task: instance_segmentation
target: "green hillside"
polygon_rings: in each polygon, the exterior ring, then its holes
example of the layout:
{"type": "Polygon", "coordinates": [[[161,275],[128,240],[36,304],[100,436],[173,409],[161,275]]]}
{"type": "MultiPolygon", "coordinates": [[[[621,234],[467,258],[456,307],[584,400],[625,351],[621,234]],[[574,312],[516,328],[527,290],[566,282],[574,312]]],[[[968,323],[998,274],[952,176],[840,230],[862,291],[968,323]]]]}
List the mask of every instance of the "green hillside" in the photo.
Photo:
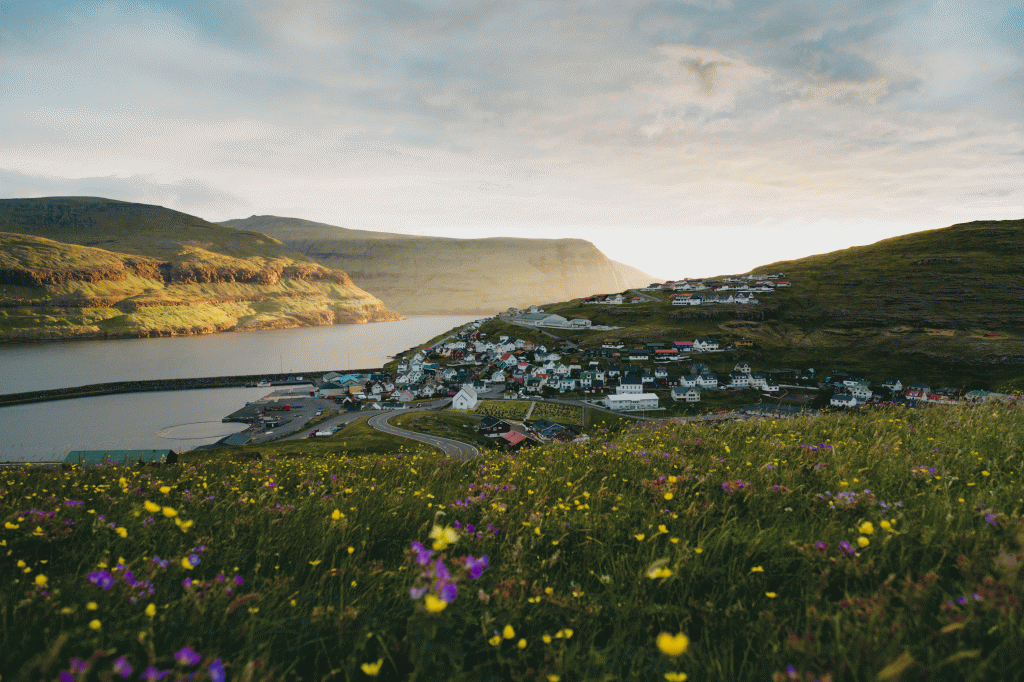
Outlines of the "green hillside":
{"type": "Polygon", "coordinates": [[[326,268],[265,235],[229,229],[161,207],[91,198],[0,199],[0,341],[46,339],[138,337],[375,321],[401,318],[353,283],[346,273],[326,268]]]}
{"type": "Polygon", "coordinates": [[[713,335],[724,341],[733,336],[755,339],[755,348],[714,356],[723,369],[742,358],[763,368],[811,366],[823,371],[846,370],[880,381],[889,376],[958,387],[997,389],[1024,389],[1024,220],[968,223],[884,240],[870,245],[761,266],[751,273],[783,272],[793,287],[760,296],[759,306],[671,306],[666,294],[653,294],[661,303],[615,306],[582,305],[579,300],[544,306],[546,311],[625,327],[610,332],[558,332],[593,346],[608,338],[636,341],[690,339],[713,335]]]}
{"type": "Polygon", "coordinates": [[[461,239],[394,234],[349,229],[299,219],[270,216],[253,216],[246,219],[225,221],[222,225],[261,232],[280,239],[283,243],[327,266],[347,271],[358,283],[392,308],[406,314],[493,314],[511,306],[520,307],[546,300],[558,300],[645,285],[654,280],[650,275],[610,260],[590,242],[578,239],[527,239],[507,238],[461,239]]]}
{"type": "Polygon", "coordinates": [[[62,242],[151,257],[173,262],[187,257],[190,252],[198,249],[242,259],[261,258],[267,261],[312,262],[309,258],[287,247],[277,240],[256,232],[229,229],[194,216],[155,205],[133,203],[94,197],[45,197],[24,199],[0,199],[0,231],[26,234],[62,242]]]}

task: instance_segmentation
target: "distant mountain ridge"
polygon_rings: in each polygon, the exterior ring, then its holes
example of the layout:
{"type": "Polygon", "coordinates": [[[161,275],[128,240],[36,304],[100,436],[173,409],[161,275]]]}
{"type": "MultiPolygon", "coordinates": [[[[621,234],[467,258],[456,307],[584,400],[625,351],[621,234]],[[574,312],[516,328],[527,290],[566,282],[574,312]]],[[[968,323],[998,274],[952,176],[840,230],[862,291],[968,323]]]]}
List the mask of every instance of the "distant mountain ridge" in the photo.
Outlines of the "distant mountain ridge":
{"type": "Polygon", "coordinates": [[[356,285],[346,273],[324,267],[267,235],[230,229],[164,207],[89,197],[50,197],[0,200],[0,340],[128,337],[207,333],[218,331],[276,328],[402,319],[356,285]]]}
{"type": "Polygon", "coordinates": [[[508,308],[599,293],[612,293],[656,281],[649,274],[611,260],[591,243],[581,239],[531,239],[502,237],[471,239],[420,236],[357,230],[299,219],[264,215],[221,222],[224,226],[266,234],[322,264],[348,272],[362,286],[394,309],[406,314],[493,314],[508,308]]]}

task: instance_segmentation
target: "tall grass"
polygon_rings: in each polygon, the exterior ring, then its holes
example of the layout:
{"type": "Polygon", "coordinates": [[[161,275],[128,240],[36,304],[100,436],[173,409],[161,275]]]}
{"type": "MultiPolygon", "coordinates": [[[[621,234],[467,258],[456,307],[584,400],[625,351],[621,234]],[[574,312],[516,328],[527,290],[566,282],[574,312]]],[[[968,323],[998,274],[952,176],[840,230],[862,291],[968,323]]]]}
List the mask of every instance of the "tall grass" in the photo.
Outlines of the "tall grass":
{"type": "Polygon", "coordinates": [[[915,410],[875,409],[857,414],[726,426],[669,426],[465,461],[420,453],[201,461],[155,468],[19,469],[0,472],[3,558],[0,660],[4,680],[142,679],[170,669],[168,680],[361,679],[460,680],[748,680],[978,680],[1019,678],[1024,642],[1021,608],[1021,451],[1024,420],[1015,405],[915,410]]]}

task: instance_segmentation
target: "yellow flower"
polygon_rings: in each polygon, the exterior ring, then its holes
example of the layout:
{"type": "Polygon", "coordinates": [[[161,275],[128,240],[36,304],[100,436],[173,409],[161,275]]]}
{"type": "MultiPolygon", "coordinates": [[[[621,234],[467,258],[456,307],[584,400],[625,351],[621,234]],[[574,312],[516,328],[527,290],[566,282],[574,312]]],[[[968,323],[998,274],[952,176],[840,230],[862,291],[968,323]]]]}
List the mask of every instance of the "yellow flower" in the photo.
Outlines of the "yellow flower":
{"type": "Polygon", "coordinates": [[[515,632],[513,628],[509,623],[504,628],[502,633],[503,639],[511,639],[515,637],[515,632]]]}
{"type": "Polygon", "coordinates": [[[259,607],[251,607],[247,609],[250,614],[254,614],[259,611],[259,607]]]}
{"type": "Polygon", "coordinates": [[[86,606],[87,611],[88,610],[97,610],[98,606],[96,602],[88,602],[86,606]]]}
{"type": "Polygon", "coordinates": [[[640,534],[636,534],[635,537],[638,541],[643,541],[645,537],[645,534],[641,533],[640,534]]]}
{"type": "Polygon", "coordinates": [[[162,512],[165,517],[171,518],[177,516],[178,512],[174,509],[170,507],[162,507],[162,512]]]}
{"type": "Polygon", "coordinates": [[[671,570],[664,566],[654,568],[656,567],[651,567],[647,573],[647,577],[651,579],[664,578],[671,577],[673,574],[671,570]]]}
{"type": "Polygon", "coordinates": [[[188,558],[189,557],[183,557],[181,560],[181,566],[186,569],[192,569],[193,567],[188,558]]]}
{"type": "Polygon", "coordinates": [[[892,526],[891,527],[891,523],[887,520],[883,520],[882,522],[881,520],[880,526],[885,530],[890,531],[892,526]]]}
{"type": "Polygon", "coordinates": [[[566,628],[568,629],[559,630],[554,636],[556,638],[563,638],[567,639],[572,637],[574,630],[566,628]]]}
{"type": "Polygon", "coordinates": [[[777,594],[774,592],[767,592],[765,593],[768,598],[773,599],[777,597],[777,594]]]}
{"type": "Polygon", "coordinates": [[[687,636],[681,633],[673,635],[666,632],[661,632],[655,640],[660,651],[665,654],[674,657],[678,656],[685,652],[689,644],[689,640],[687,636]]]}
{"type": "Polygon", "coordinates": [[[546,644],[550,644],[552,640],[551,636],[548,634],[544,634],[542,637],[542,641],[546,644]]]}
{"type": "Polygon", "coordinates": [[[45,587],[47,584],[47,580],[48,580],[46,576],[42,574],[37,574],[35,578],[35,582],[37,586],[41,587],[45,587]]]}
{"type": "Polygon", "coordinates": [[[101,623],[98,619],[94,619],[89,623],[89,627],[92,629],[97,631],[101,629],[101,623]]]}
{"type": "Polygon", "coordinates": [[[193,520],[183,521],[179,518],[175,518],[175,523],[183,532],[187,532],[189,528],[191,528],[194,522],[193,520]]]}
{"type": "Polygon", "coordinates": [[[862,548],[867,547],[870,543],[870,542],[867,537],[862,536],[860,537],[859,537],[857,541],[858,545],[862,548]]]}
{"type": "Polygon", "coordinates": [[[990,476],[990,472],[986,471],[983,471],[981,472],[983,476],[990,476]]]}
{"type": "Polygon", "coordinates": [[[667,525],[661,524],[658,527],[659,533],[665,534],[668,533],[668,530],[666,526],[667,525]]]}
{"type": "Polygon", "coordinates": [[[61,614],[66,615],[73,613],[74,609],[70,607],[63,607],[60,612],[61,614]]]}
{"type": "Polygon", "coordinates": [[[865,535],[869,535],[874,533],[874,527],[870,521],[866,521],[860,525],[858,529],[861,534],[865,535]]]}
{"type": "Polygon", "coordinates": [[[162,494],[166,494],[170,492],[171,488],[168,486],[162,486],[158,489],[162,494]]]}
{"type": "Polygon", "coordinates": [[[760,573],[764,572],[764,568],[760,566],[756,566],[751,568],[751,573],[760,573]]]}
{"type": "Polygon", "coordinates": [[[521,638],[517,643],[517,647],[520,649],[525,649],[527,645],[527,641],[525,639],[521,638]]]}
{"type": "Polygon", "coordinates": [[[354,547],[349,546],[347,551],[350,554],[354,553],[355,550],[354,547]]]}
{"type": "Polygon", "coordinates": [[[154,617],[157,611],[155,604],[151,603],[145,609],[146,615],[151,618],[154,617]]]}
{"type": "Polygon", "coordinates": [[[8,521],[6,522],[5,523],[5,528],[8,529],[17,529],[21,526],[18,524],[14,524],[8,521]]]}
{"type": "Polygon", "coordinates": [[[161,508],[160,505],[154,503],[148,500],[144,501],[144,507],[148,512],[153,513],[160,511],[161,508]]]}
{"type": "Polygon", "coordinates": [[[428,612],[435,613],[444,610],[448,604],[444,601],[432,594],[427,594],[424,601],[425,606],[428,612]]]}
{"type": "Polygon", "coordinates": [[[320,559],[318,559],[316,560],[308,562],[313,566],[317,566],[322,560],[320,559]]]}
{"type": "MultiPolygon", "coordinates": [[[[330,517],[334,520],[339,520],[343,515],[340,511],[339,509],[335,509],[330,517]]],[[[364,664],[364,668],[366,664],[364,664]]]]}
{"type": "Polygon", "coordinates": [[[499,635],[495,635],[487,641],[493,646],[497,646],[501,643],[502,639],[499,635]]]}
{"type": "Polygon", "coordinates": [[[560,677],[559,675],[555,674],[549,674],[547,677],[548,682],[559,682],[561,678],[560,677]]]}
{"type": "Polygon", "coordinates": [[[361,669],[365,674],[369,676],[374,677],[378,675],[383,663],[383,657],[375,663],[364,663],[361,665],[361,669]]]}
{"type": "Polygon", "coordinates": [[[684,682],[688,677],[686,673],[674,672],[667,672],[663,675],[668,682],[684,682]]]}
{"type": "Polygon", "coordinates": [[[731,453],[731,451],[728,445],[725,446],[725,450],[727,453],[731,453]]]}
{"type": "Polygon", "coordinates": [[[115,531],[122,539],[126,538],[128,534],[127,530],[123,527],[120,527],[115,529],[115,531]]]}
{"type": "Polygon", "coordinates": [[[22,560],[18,560],[17,565],[18,568],[24,568],[26,567],[26,563],[22,560]]]}
{"type": "Polygon", "coordinates": [[[694,549],[694,552],[697,554],[701,554],[703,551],[703,549],[698,547],[694,549]]]}
{"type": "Polygon", "coordinates": [[[667,491],[664,495],[664,499],[667,500],[672,500],[673,498],[673,493],[667,491]]]}

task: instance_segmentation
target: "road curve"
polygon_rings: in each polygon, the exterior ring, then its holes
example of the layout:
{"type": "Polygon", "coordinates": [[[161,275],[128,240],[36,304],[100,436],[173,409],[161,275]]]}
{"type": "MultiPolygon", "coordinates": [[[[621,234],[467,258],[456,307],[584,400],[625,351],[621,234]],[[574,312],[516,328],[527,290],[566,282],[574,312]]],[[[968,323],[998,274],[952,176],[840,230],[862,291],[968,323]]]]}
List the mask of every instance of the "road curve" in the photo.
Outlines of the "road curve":
{"type": "MultiPolygon", "coordinates": [[[[439,448],[447,455],[463,459],[478,456],[480,451],[474,446],[454,440],[427,434],[412,432],[390,424],[388,420],[397,413],[382,413],[369,418],[366,422],[370,427],[388,434],[410,439],[439,448]]],[[[398,414],[404,414],[409,412],[404,411],[398,414]]]]}

